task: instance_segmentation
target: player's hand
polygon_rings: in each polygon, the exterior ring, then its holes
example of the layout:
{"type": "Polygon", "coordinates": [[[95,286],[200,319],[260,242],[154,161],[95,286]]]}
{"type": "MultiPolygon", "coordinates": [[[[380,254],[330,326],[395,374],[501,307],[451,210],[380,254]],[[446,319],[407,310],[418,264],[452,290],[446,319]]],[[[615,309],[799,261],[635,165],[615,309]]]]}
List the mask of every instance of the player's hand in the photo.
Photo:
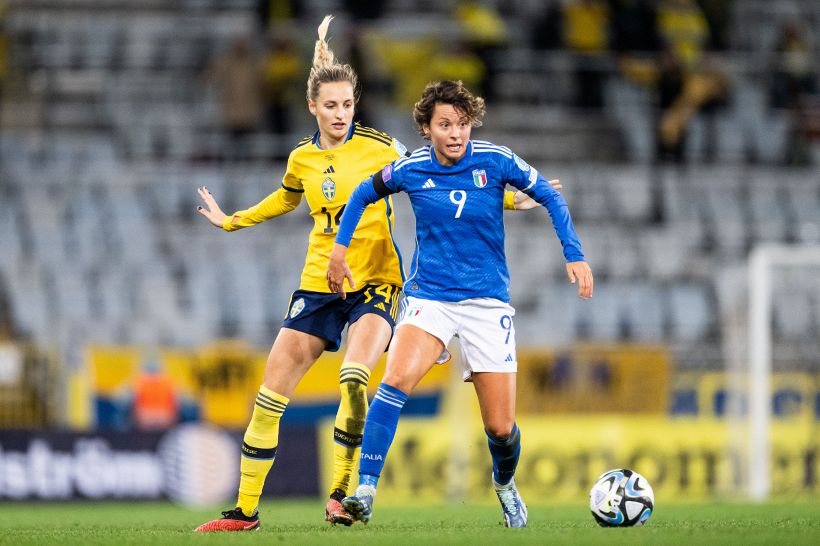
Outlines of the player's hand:
{"type": "Polygon", "coordinates": [[[590,266],[584,261],[579,261],[575,262],[567,262],[566,269],[570,282],[574,284],[578,281],[578,295],[583,299],[588,299],[592,297],[593,291],[593,276],[590,266]]]}
{"type": "MultiPolygon", "coordinates": [[[[514,206],[515,210],[529,210],[540,205],[534,200],[521,191],[516,191],[513,198],[514,200],[514,206]]],[[[559,190],[563,187],[561,184],[559,179],[553,179],[548,181],[549,183],[554,189],[559,190]]]]}
{"type": "Polygon", "coordinates": [[[539,204],[534,200],[521,191],[516,191],[513,196],[514,204],[514,209],[522,211],[525,210],[529,210],[538,206],[539,204]]]}
{"type": "Polygon", "coordinates": [[[197,188],[197,192],[204,202],[205,206],[197,206],[197,210],[210,221],[208,222],[221,229],[226,216],[217,203],[209,190],[205,186],[197,188]]]}
{"type": "Polygon", "coordinates": [[[326,275],[329,289],[334,293],[340,293],[343,300],[347,298],[344,283],[347,278],[350,288],[355,290],[356,286],[352,273],[345,259],[345,255],[347,250],[345,246],[335,243],[329,259],[328,267],[326,275]]]}

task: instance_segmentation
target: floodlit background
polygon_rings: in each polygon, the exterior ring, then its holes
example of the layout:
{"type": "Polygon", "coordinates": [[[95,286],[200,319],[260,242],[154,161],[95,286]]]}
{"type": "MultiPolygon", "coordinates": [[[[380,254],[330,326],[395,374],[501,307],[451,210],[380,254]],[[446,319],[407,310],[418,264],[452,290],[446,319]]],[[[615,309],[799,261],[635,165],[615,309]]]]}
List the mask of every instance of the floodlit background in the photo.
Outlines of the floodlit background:
{"type": "MultiPolygon", "coordinates": [[[[196,212],[196,186],[207,185],[227,212],[248,207],[279,187],[289,150],[317,128],[305,105],[305,85],[318,23],[333,12],[330,43],[339,59],[354,64],[363,83],[358,119],[398,138],[411,150],[423,144],[412,125],[411,107],[428,80],[458,79],[487,98],[488,118],[473,136],[508,146],[549,178],[560,178],[596,281],[594,299],[582,302],[564,276],[561,250],[543,209],[505,215],[519,358],[518,410],[524,443],[518,481],[527,500],[583,500],[596,476],[613,467],[630,467],[645,475],[662,499],[817,498],[820,494],[820,164],[820,3],[813,0],[534,0],[478,1],[434,0],[0,0],[0,499],[169,498],[190,504],[230,504],[238,477],[238,449],[270,347],[299,278],[311,222],[305,207],[260,226],[232,234],[217,231],[196,212]],[[766,244],[789,245],[784,251],[763,251],[760,272],[750,269],[750,257],[766,244]],[[748,303],[769,291],[773,300],[770,319],[748,303]],[[764,326],[749,336],[754,316],[764,326]]],[[[457,342],[454,362],[433,370],[410,400],[387,466],[379,498],[489,499],[489,461],[471,387],[459,382],[457,342]]],[[[265,491],[279,496],[324,496],[328,481],[340,354],[327,354],[303,381],[285,415],[278,457],[265,491]]],[[[414,223],[406,198],[398,196],[396,234],[405,257],[412,255],[414,223]]]]}

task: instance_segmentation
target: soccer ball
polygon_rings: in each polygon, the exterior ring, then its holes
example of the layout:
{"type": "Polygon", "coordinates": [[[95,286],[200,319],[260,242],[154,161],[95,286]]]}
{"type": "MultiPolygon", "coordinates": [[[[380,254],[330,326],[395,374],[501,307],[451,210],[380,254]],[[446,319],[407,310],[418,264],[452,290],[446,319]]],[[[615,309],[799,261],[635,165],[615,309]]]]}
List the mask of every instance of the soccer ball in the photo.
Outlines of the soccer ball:
{"type": "Polygon", "coordinates": [[[653,491],[647,480],[641,475],[629,469],[614,469],[606,472],[597,479],[590,492],[590,509],[593,516],[599,525],[603,527],[622,527],[643,525],[649,518],[654,508],[654,496],[653,491]]]}

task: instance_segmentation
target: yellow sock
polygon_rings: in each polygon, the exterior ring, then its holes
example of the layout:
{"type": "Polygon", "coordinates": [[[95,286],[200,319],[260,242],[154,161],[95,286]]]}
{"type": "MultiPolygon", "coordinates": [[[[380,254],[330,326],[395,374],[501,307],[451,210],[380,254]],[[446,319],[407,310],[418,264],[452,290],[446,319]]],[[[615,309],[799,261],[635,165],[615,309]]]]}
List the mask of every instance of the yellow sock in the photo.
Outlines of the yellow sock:
{"type": "Polygon", "coordinates": [[[353,472],[357,462],[357,455],[361,446],[364,427],[368,407],[367,388],[370,372],[367,366],[353,362],[344,362],[340,371],[340,380],[341,400],[335,421],[334,436],[334,464],[333,481],[330,490],[331,494],[338,489],[347,492],[353,472]]]}
{"type": "Polygon", "coordinates": [[[274,461],[278,442],[279,425],[280,419],[288,403],[289,399],[274,392],[261,385],[256,400],[252,417],[245,434],[243,443],[240,469],[241,473],[237,505],[245,515],[251,516],[257,508],[265,479],[274,461]]]}

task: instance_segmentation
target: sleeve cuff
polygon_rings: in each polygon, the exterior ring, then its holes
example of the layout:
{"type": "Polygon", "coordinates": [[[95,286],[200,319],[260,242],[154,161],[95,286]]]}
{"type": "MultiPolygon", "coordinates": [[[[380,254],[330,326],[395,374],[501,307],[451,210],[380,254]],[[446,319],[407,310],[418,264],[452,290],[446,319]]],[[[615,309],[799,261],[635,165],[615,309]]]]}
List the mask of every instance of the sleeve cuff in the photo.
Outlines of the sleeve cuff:
{"type": "Polygon", "coordinates": [[[231,215],[229,216],[225,216],[223,220],[222,226],[223,230],[228,232],[235,231],[239,227],[231,223],[235,215],[231,215]]]}
{"type": "Polygon", "coordinates": [[[515,192],[511,191],[505,191],[504,196],[504,210],[515,210],[515,199],[514,201],[515,192]]]}

